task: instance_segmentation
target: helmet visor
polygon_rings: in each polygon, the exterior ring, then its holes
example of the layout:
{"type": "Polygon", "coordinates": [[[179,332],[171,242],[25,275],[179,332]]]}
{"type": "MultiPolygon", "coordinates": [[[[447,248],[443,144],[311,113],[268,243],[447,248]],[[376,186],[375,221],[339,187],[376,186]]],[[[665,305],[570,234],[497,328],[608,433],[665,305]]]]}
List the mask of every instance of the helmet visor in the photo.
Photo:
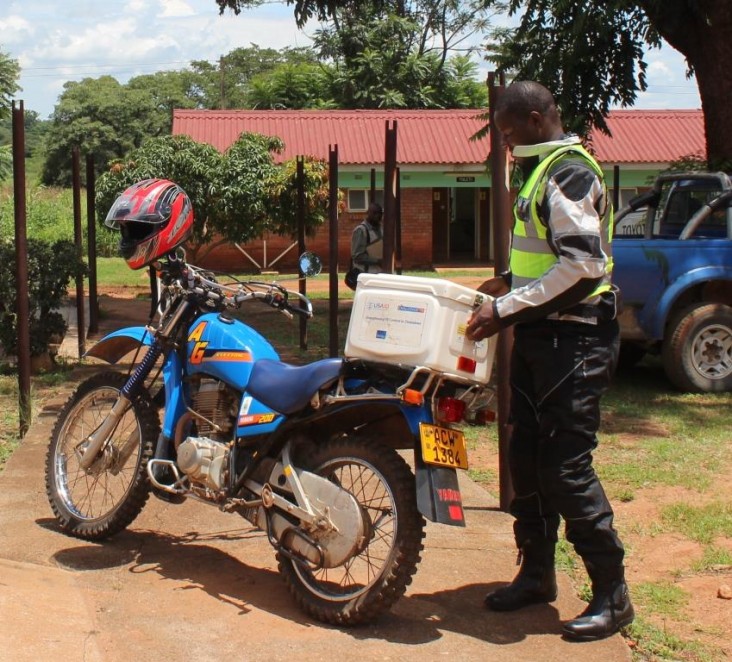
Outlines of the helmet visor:
{"type": "Polygon", "coordinates": [[[167,219],[158,212],[132,215],[128,205],[121,201],[124,204],[119,204],[115,203],[107,215],[104,222],[106,227],[116,230],[120,229],[122,225],[133,223],[148,224],[152,226],[157,226],[166,222],[167,219]]]}

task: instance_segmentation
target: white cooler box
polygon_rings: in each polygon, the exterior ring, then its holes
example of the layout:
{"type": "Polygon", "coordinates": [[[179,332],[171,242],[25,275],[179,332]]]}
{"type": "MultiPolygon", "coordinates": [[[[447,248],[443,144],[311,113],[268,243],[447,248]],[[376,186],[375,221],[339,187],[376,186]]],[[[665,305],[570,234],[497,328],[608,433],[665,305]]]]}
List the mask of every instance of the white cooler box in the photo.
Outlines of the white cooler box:
{"type": "Polygon", "coordinates": [[[364,274],[359,275],[346,341],[345,356],[389,363],[426,367],[453,374],[482,383],[487,383],[491,376],[496,344],[496,336],[477,342],[470,341],[465,336],[467,322],[473,310],[490,296],[446,280],[385,274],[364,274]]]}

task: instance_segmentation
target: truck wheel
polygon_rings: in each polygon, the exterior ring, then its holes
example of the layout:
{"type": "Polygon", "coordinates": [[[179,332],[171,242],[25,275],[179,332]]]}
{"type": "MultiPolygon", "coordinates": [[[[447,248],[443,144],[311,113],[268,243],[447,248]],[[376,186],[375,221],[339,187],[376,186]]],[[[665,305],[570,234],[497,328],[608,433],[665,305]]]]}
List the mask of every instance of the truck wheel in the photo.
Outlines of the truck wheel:
{"type": "Polygon", "coordinates": [[[663,364],[667,375],[674,385],[683,391],[700,392],[718,392],[732,390],[732,306],[716,303],[701,303],[689,307],[676,317],[670,326],[669,333],[663,345],[663,364]]]}

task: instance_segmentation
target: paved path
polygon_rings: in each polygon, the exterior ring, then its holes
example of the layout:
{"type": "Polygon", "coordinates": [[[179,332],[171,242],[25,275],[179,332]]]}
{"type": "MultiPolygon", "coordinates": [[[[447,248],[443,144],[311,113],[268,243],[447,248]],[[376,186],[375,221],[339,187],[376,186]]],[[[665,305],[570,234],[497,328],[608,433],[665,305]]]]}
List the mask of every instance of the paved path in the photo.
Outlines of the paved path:
{"type": "MultiPolygon", "coordinates": [[[[480,606],[485,593],[516,574],[510,516],[498,511],[496,499],[460,473],[466,508],[467,529],[428,524],[422,563],[406,595],[376,625],[347,629],[325,626],[304,616],[295,606],[277,572],[273,551],[262,534],[236,515],[226,515],[205,504],[189,502],[172,507],[153,498],[130,528],[101,545],[69,538],[58,532],[46,499],[43,481],[46,446],[59,408],[69,392],[62,392],[36,419],[0,479],[0,662],[34,662],[57,659],[67,662],[126,662],[140,660],[218,662],[225,659],[253,661],[386,660],[424,661],[433,659],[561,662],[589,659],[602,662],[630,660],[629,650],[620,636],[589,644],[569,643],[559,636],[562,621],[572,617],[583,608],[566,576],[560,576],[560,598],[553,605],[538,605],[513,614],[488,613],[480,606]]],[[[139,302],[144,317],[147,303],[139,302]]]]}

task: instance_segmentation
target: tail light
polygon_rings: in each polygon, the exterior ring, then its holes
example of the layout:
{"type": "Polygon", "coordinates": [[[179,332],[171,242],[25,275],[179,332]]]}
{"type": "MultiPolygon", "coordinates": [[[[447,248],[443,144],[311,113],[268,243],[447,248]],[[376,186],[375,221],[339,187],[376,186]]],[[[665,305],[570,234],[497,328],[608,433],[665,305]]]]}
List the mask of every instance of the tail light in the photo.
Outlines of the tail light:
{"type": "Polygon", "coordinates": [[[457,368],[458,370],[472,374],[474,374],[476,370],[477,364],[476,360],[474,359],[463,356],[459,356],[457,362],[457,368]]]}
{"type": "Polygon", "coordinates": [[[463,400],[451,397],[440,397],[437,402],[437,407],[435,415],[439,422],[446,423],[457,423],[464,419],[466,404],[463,400]]]}

